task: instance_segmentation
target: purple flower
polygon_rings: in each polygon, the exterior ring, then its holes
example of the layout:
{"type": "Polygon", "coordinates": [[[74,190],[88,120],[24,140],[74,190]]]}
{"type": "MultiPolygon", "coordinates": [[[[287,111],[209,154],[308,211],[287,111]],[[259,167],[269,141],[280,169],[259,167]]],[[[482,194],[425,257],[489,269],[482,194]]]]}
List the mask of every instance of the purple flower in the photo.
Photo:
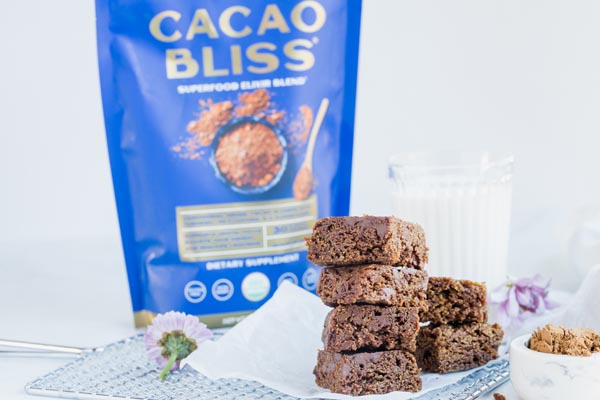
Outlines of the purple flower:
{"type": "Polygon", "coordinates": [[[178,369],[180,361],[185,358],[196,349],[199,343],[212,338],[212,332],[202,323],[196,317],[179,312],[170,311],[164,314],[160,314],[155,317],[144,335],[144,340],[149,357],[155,359],[163,369],[160,375],[161,380],[164,380],[169,371],[178,369]]]}
{"type": "Polygon", "coordinates": [[[545,279],[538,274],[531,278],[509,279],[494,290],[490,296],[491,303],[499,305],[498,310],[498,322],[503,326],[507,327],[514,323],[519,323],[529,316],[536,314],[541,314],[558,306],[558,304],[549,300],[548,296],[550,283],[550,279],[545,279]]]}

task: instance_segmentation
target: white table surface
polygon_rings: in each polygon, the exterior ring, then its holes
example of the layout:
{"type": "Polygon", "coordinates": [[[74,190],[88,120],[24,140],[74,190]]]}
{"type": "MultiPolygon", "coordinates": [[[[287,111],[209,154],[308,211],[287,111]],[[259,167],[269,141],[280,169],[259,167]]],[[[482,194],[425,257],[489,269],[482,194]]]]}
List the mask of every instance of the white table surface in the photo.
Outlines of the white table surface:
{"type": "MultiPolygon", "coordinates": [[[[134,329],[126,277],[120,244],[116,239],[79,239],[68,242],[44,243],[0,243],[0,338],[85,347],[93,347],[113,342],[136,333],[134,329]]],[[[37,398],[25,393],[24,386],[32,380],[65,364],[69,359],[6,357],[0,356],[0,398],[4,400],[37,398]]],[[[495,391],[502,393],[510,400],[519,399],[510,384],[506,384],[495,391]]],[[[491,393],[481,399],[492,399],[491,393]]]]}

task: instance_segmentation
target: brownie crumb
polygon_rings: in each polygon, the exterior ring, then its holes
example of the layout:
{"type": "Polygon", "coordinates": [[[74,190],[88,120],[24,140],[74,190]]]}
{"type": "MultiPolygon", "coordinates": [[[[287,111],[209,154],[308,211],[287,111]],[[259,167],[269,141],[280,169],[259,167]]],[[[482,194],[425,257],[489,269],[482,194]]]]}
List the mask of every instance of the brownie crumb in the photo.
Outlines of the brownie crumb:
{"type": "Polygon", "coordinates": [[[531,337],[529,344],[530,349],[540,352],[546,353],[570,355],[575,356],[591,356],[591,354],[600,351],[600,333],[591,329],[581,328],[567,328],[549,324],[534,331],[531,337]]]}
{"type": "Polygon", "coordinates": [[[502,394],[497,392],[493,394],[494,400],[506,400],[506,397],[502,394]]]}

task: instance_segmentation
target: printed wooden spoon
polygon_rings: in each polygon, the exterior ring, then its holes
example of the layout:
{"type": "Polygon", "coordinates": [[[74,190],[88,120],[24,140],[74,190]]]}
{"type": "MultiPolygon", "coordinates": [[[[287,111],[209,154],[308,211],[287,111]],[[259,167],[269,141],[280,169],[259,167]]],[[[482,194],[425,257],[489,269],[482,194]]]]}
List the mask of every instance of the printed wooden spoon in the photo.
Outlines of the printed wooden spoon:
{"type": "Polygon", "coordinates": [[[329,103],[328,99],[324,98],[321,102],[310,133],[307,149],[304,161],[295,178],[293,185],[293,191],[294,197],[298,200],[306,200],[310,195],[315,185],[312,169],[312,164],[313,154],[317,136],[326,113],[329,103]]]}

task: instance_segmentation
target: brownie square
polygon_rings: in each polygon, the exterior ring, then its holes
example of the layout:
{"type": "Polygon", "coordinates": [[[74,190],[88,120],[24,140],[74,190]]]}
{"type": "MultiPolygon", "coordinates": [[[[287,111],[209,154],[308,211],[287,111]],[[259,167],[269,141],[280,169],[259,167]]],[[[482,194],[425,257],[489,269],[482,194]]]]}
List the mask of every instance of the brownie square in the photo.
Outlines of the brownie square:
{"type": "Polygon", "coordinates": [[[461,325],[429,325],[420,328],[418,335],[416,357],[419,365],[423,371],[443,373],[465,370],[480,366],[498,357],[498,349],[503,336],[502,328],[497,324],[472,323],[461,325]]]}
{"type": "Polygon", "coordinates": [[[390,307],[371,305],[348,305],[346,306],[339,306],[330,311],[326,318],[322,338],[325,350],[332,352],[344,352],[403,349],[412,352],[416,351],[416,339],[419,326],[418,308],[390,307]]]}
{"type": "Polygon", "coordinates": [[[479,322],[487,322],[487,299],[486,288],[484,284],[467,280],[456,280],[444,277],[430,277],[428,283],[427,291],[428,311],[421,313],[421,321],[429,321],[439,324],[479,322]]]}
{"type": "Polygon", "coordinates": [[[423,269],[428,260],[428,250],[423,229],[417,224],[406,222],[393,217],[362,216],[364,217],[331,217],[318,220],[315,225],[311,237],[306,239],[308,250],[308,259],[316,265],[325,266],[339,266],[374,263],[379,264],[407,266],[418,269],[423,269]]]}
{"type": "Polygon", "coordinates": [[[317,385],[328,389],[332,392],[352,395],[383,394],[396,391],[418,392],[422,386],[419,368],[413,354],[400,350],[346,354],[337,353],[320,350],[318,354],[317,364],[314,370],[317,385]]]}
{"type": "Polygon", "coordinates": [[[386,265],[365,265],[363,266],[324,268],[321,272],[317,292],[325,304],[332,306],[346,304],[367,304],[406,307],[415,307],[425,311],[427,307],[426,291],[428,276],[426,272],[413,269],[386,265]]]}

